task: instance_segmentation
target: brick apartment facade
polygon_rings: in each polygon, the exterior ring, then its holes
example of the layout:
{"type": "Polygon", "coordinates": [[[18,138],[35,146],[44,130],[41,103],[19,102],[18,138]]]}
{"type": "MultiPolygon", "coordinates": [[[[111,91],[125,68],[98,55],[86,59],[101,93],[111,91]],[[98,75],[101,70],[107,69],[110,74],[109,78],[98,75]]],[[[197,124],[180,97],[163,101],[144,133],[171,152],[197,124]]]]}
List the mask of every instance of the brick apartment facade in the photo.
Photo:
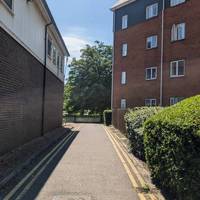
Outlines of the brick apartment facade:
{"type": "Polygon", "coordinates": [[[200,30],[197,24],[200,17],[200,1],[194,0],[121,0],[112,8],[114,15],[114,51],[113,74],[113,92],[112,97],[113,125],[123,131],[125,130],[123,119],[124,114],[127,108],[133,108],[139,106],[152,106],[156,105],[167,106],[171,105],[183,99],[200,93],[200,30]]]}
{"type": "Polygon", "coordinates": [[[63,90],[64,92],[64,58],[70,56],[45,1],[0,0],[0,155],[29,141],[43,135],[49,131],[62,126],[63,90]]]}

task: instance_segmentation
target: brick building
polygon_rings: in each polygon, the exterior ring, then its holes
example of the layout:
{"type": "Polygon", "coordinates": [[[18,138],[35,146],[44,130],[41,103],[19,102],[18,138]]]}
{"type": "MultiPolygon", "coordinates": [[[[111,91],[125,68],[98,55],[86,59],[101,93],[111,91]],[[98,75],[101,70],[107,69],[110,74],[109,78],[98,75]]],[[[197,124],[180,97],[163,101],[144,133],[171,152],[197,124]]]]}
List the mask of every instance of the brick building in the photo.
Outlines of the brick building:
{"type": "Polygon", "coordinates": [[[43,135],[47,132],[58,127],[62,126],[62,111],[64,83],[64,64],[69,54],[64,42],[53,18],[45,0],[0,0],[0,155],[35,138],[43,135]]]}
{"type": "Polygon", "coordinates": [[[114,49],[112,102],[113,116],[113,124],[119,129],[124,130],[123,115],[125,112],[126,108],[132,108],[138,106],[153,106],[157,105],[166,106],[172,105],[183,99],[200,93],[200,29],[197,25],[197,21],[200,16],[200,1],[196,0],[119,0],[112,8],[114,19],[114,49]]]}

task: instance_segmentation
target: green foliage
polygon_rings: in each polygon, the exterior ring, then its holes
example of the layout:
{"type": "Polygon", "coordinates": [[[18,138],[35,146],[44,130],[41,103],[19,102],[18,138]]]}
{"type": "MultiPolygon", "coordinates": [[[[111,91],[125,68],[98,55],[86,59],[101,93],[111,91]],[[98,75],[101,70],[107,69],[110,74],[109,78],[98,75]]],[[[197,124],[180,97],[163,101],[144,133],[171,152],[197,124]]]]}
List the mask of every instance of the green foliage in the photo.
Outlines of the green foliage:
{"type": "Polygon", "coordinates": [[[104,124],[107,126],[111,125],[112,121],[112,110],[106,110],[103,112],[104,124]]]}
{"type": "Polygon", "coordinates": [[[89,110],[94,113],[103,113],[104,110],[110,108],[111,94],[112,65],[112,47],[104,44],[100,42],[95,42],[94,46],[87,45],[86,48],[81,50],[82,54],[80,60],[73,59],[73,60],[70,66],[69,77],[66,84],[65,89],[64,109],[69,113],[84,112],[84,110],[89,110]]]}
{"type": "Polygon", "coordinates": [[[168,191],[173,195],[173,199],[186,200],[200,200],[200,133],[200,96],[196,96],[185,100],[171,107],[165,109],[161,112],[146,121],[144,131],[145,134],[144,139],[146,159],[150,167],[154,181],[164,190],[168,191]]]}
{"type": "Polygon", "coordinates": [[[145,160],[144,146],[143,135],[143,123],[149,118],[153,115],[159,112],[162,109],[159,107],[139,107],[141,108],[136,108],[127,112],[125,116],[125,120],[127,131],[128,138],[130,142],[131,147],[131,151],[132,151],[134,155],[143,160],[145,160]]]}

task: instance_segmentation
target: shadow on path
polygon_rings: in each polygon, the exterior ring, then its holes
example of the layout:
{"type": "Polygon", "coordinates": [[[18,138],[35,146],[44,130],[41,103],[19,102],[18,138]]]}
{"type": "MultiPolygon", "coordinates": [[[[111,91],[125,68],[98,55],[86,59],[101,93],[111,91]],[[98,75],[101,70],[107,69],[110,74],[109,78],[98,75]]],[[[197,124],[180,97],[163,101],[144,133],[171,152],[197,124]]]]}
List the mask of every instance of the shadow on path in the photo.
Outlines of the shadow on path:
{"type": "MultiPolygon", "coordinates": [[[[55,157],[52,155],[47,159],[45,161],[30,178],[26,181],[12,197],[11,199],[35,200],[37,196],[44,186],[47,181],[62,158],[67,151],[74,140],[77,136],[79,132],[80,131],[75,131],[70,139],[67,141],[61,144],[60,146],[64,145],[63,146],[55,155],[55,157]],[[38,177],[37,176],[37,175],[44,167],[46,163],[48,163],[44,170],[40,173],[38,177]],[[31,186],[26,189],[25,188],[30,184],[31,186]],[[50,162],[50,160],[53,156],[53,158],[50,162]]],[[[48,152],[44,152],[43,156],[41,156],[40,160],[37,161],[37,163],[35,163],[26,170],[25,174],[20,175],[21,180],[22,179],[49,153],[52,149],[51,148],[48,152]]]]}

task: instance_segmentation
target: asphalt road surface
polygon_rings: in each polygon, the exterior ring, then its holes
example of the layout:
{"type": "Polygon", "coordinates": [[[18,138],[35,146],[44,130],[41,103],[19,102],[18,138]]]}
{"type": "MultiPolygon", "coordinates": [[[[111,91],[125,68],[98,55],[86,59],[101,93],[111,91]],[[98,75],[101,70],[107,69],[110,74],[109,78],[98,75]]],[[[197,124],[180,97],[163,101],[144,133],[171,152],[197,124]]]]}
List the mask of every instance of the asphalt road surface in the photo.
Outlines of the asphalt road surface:
{"type": "Polygon", "coordinates": [[[15,184],[4,198],[5,200],[10,199],[20,200],[23,199],[31,200],[35,199],[40,200],[139,200],[132,186],[128,176],[117,154],[102,125],[96,124],[78,124],[79,131],[63,139],[57,147],[44,158],[25,175],[15,184]]]}

